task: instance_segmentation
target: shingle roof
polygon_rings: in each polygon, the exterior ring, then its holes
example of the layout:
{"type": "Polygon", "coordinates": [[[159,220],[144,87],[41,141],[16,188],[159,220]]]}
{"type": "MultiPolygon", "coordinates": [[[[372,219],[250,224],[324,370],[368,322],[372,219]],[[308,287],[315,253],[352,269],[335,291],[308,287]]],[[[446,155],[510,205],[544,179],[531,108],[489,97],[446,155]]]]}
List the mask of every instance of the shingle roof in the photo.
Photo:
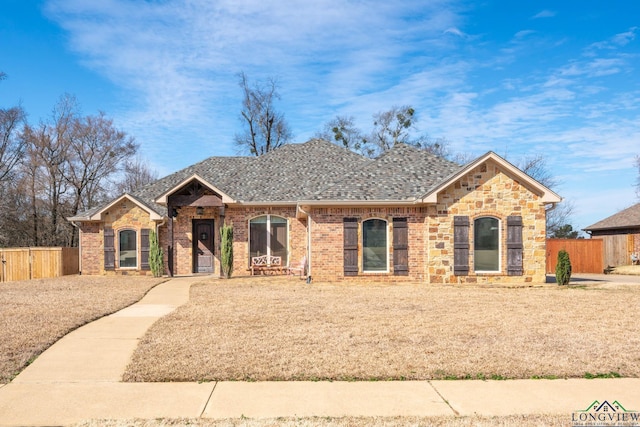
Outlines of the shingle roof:
{"type": "Polygon", "coordinates": [[[633,228],[640,227],[640,203],[638,203],[598,222],[584,229],[584,230],[588,231],[608,229],[633,228]]]}
{"type": "MultiPolygon", "coordinates": [[[[318,191],[329,183],[340,179],[354,169],[358,169],[372,162],[372,160],[326,141],[313,139],[305,143],[285,145],[260,157],[254,158],[226,182],[220,183],[219,188],[235,199],[245,202],[296,201],[303,199],[318,191]]],[[[215,180],[209,181],[218,185],[215,180]]]]}
{"type": "Polygon", "coordinates": [[[340,180],[330,184],[324,189],[314,194],[311,200],[338,200],[369,201],[373,200],[392,201],[410,200],[420,197],[453,173],[460,170],[461,166],[427,152],[405,144],[396,144],[393,148],[362,168],[352,169],[340,180]]]}
{"type": "MultiPolygon", "coordinates": [[[[370,159],[324,140],[313,139],[305,143],[285,145],[260,157],[211,157],[144,186],[130,195],[163,217],[167,214],[166,207],[155,203],[156,199],[192,176],[196,174],[233,199],[243,203],[263,202],[334,201],[389,201],[412,200],[419,197],[461,168],[458,165],[419,149],[403,144],[398,144],[375,160],[370,159]]],[[[106,204],[76,216],[86,218],[100,211],[106,204]]]]}

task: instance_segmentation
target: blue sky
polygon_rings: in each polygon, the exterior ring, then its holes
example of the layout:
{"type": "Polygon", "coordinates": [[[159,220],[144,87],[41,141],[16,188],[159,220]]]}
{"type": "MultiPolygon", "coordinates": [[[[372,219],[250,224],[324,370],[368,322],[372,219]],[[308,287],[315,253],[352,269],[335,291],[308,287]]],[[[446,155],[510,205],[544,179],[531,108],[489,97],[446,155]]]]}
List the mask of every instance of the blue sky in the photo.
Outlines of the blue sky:
{"type": "Polygon", "coordinates": [[[282,98],[278,105],[291,125],[295,142],[305,142],[335,115],[352,115],[364,130],[370,127],[372,114],[397,105],[412,105],[418,112],[418,131],[434,138],[446,137],[452,151],[480,155],[491,150],[517,164],[523,158],[543,153],[553,174],[562,182],[556,191],[575,205],[573,228],[583,228],[639,201],[633,187],[639,174],[632,161],[640,152],[640,1],[491,1],[405,0],[401,2],[356,0],[282,1],[258,0],[98,0],[3,0],[0,17],[0,67],[10,78],[0,83],[0,107],[22,103],[32,124],[46,118],[62,93],[75,94],[85,115],[103,111],[141,144],[141,154],[162,176],[212,155],[236,155],[233,137],[240,129],[239,113],[241,97],[237,74],[243,70],[251,81],[277,77],[282,98]]]}

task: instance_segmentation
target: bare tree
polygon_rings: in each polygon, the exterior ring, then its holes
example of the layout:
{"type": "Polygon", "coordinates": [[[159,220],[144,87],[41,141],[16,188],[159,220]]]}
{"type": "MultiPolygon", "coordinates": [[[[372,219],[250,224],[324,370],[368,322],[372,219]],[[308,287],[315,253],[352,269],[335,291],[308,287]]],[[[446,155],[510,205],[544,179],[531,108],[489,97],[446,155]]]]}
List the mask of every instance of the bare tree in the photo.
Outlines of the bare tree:
{"type": "Polygon", "coordinates": [[[277,111],[274,104],[280,97],[277,91],[277,82],[271,78],[265,83],[260,83],[250,86],[245,73],[239,73],[240,80],[239,84],[243,91],[243,98],[240,118],[243,124],[244,129],[242,134],[237,134],[234,141],[243,151],[247,151],[251,154],[258,156],[273,150],[289,142],[292,136],[289,126],[286,121],[283,114],[277,111]]]}
{"type": "MultiPolygon", "coordinates": [[[[558,180],[551,173],[548,168],[546,159],[542,153],[534,156],[526,157],[520,161],[518,167],[523,171],[546,187],[553,190],[560,184],[558,180]]],[[[564,226],[569,225],[575,208],[573,202],[566,200],[547,211],[546,217],[546,224],[547,236],[551,236],[561,232],[564,226]]]]}
{"type": "MultiPolygon", "coordinates": [[[[24,151],[24,141],[19,135],[21,128],[26,122],[26,114],[24,110],[21,106],[16,106],[6,109],[0,107],[0,183],[10,179],[12,171],[19,161],[24,151]]],[[[0,81],[7,79],[6,73],[0,71],[0,81]]]]}
{"type": "MultiPolygon", "coordinates": [[[[32,173],[34,199],[41,197],[46,200],[47,222],[42,218],[34,218],[34,221],[39,221],[41,226],[46,223],[47,227],[41,235],[46,245],[65,245],[69,243],[64,237],[66,234],[68,225],[63,218],[70,214],[69,209],[62,209],[67,207],[65,196],[68,189],[68,181],[64,178],[67,172],[69,151],[75,119],[77,114],[77,103],[76,98],[68,94],[62,96],[54,108],[49,123],[42,123],[36,128],[26,125],[23,133],[27,144],[28,158],[29,164],[27,170],[32,173]],[[34,194],[43,192],[45,194],[34,194]]],[[[34,224],[35,229],[39,224],[34,224]]]]}
{"type": "Polygon", "coordinates": [[[370,138],[367,141],[367,149],[371,155],[376,156],[388,150],[398,143],[406,143],[411,144],[415,143],[410,138],[410,131],[414,125],[415,108],[408,106],[394,106],[389,110],[377,113],[373,116],[374,120],[370,138]]]}
{"type": "Polygon", "coordinates": [[[126,161],[137,152],[138,147],[133,138],[115,127],[112,120],[107,118],[101,111],[98,116],[89,116],[78,118],[74,120],[68,148],[68,166],[63,169],[63,176],[74,190],[74,196],[72,208],[72,216],[80,210],[85,210],[93,207],[106,196],[107,179],[119,171],[126,161]]]}
{"type": "Polygon", "coordinates": [[[11,176],[12,171],[19,161],[24,151],[24,141],[19,134],[25,122],[26,115],[22,107],[17,106],[7,109],[0,109],[0,182],[8,180],[11,176]]]}
{"type": "Polygon", "coordinates": [[[139,156],[132,159],[126,160],[123,167],[123,175],[121,180],[116,183],[116,191],[118,195],[124,193],[131,193],[150,183],[155,182],[158,178],[158,172],[150,169],[146,163],[139,156]]]}
{"type": "Polygon", "coordinates": [[[367,133],[362,132],[355,124],[355,119],[351,116],[337,116],[325,124],[322,131],[318,132],[315,136],[322,138],[369,157],[376,157],[388,150],[398,143],[408,144],[422,149],[440,157],[449,158],[450,154],[448,141],[444,138],[433,139],[426,135],[414,136],[416,112],[413,107],[407,105],[403,106],[394,106],[388,110],[379,112],[373,115],[373,125],[371,130],[367,133]]]}
{"type": "Polygon", "coordinates": [[[322,131],[317,133],[315,137],[333,142],[346,148],[356,152],[361,152],[363,145],[366,140],[361,131],[355,124],[355,120],[353,116],[337,116],[325,124],[322,131]]]}

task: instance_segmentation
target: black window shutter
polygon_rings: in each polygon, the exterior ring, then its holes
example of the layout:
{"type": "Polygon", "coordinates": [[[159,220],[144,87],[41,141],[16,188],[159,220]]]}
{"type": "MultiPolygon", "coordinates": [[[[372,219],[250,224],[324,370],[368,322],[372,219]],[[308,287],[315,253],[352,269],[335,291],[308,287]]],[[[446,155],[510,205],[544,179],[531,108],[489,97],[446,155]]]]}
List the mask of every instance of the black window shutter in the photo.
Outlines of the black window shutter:
{"type": "Polygon", "coordinates": [[[507,216],[507,274],[510,276],[519,276],[523,275],[523,248],[522,229],[523,225],[521,216],[507,216]]]}
{"type": "Polygon", "coordinates": [[[394,275],[408,275],[408,235],[407,218],[393,218],[393,251],[394,275]]]}
{"type": "Polygon", "coordinates": [[[150,270],[149,260],[150,244],[149,233],[150,235],[150,229],[142,229],[140,233],[141,233],[141,251],[140,255],[141,259],[141,270],[150,270]]]}
{"type": "Polygon", "coordinates": [[[454,274],[462,276],[469,274],[469,220],[468,216],[454,216],[454,274]]]}
{"type": "Polygon", "coordinates": [[[115,270],[115,258],[114,235],[114,230],[109,227],[104,227],[104,270],[115,270]]]}
{"type": "Polygon", "coordinates": [[[343,247],[344,251],[344,276],[354,276],[358,274],[358,222],[357,218],[344,218],[343,223],[344,243],[343,247]]]}

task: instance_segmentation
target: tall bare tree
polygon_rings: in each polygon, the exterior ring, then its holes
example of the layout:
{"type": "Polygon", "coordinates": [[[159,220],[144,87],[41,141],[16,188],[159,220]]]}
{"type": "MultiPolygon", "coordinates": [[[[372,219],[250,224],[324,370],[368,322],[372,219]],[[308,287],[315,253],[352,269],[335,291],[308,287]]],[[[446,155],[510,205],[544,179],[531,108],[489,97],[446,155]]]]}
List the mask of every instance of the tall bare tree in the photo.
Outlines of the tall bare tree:
{"type": "Polygon", "coordinates": [[[68,148],[68,166],[63,169],[64,177],[73,189],[74,195],[72,210],[72,216],[80,210],[85,210],[94,206],[106,196],[107,188],[107,179],[119,171],[127,160],[137,152],[138,146],[133,138],[115,127],[112,120],[106,117],[102,111],[96,116],[79,117],[74,120],[68,148]]]}
{"type": "Polygon", "coordinates": [[[41,235],[45,245],[68,245],[69,241],[65,237],[68,225],[63,218],[71,213],[68,209],[63,209],[66,204],[65,196],[69,186],[65,176],[67,172],[69,152],[74,124],[77,114],[77,102],[74,96],[66,94],[62,96],[54,108],[49,122],[41,122],[37,128],[26,125],[24,131],[24,136],[27,143],[28,159],[30,163],[27,170],[33,173],[32,181],[34,185],[34,198],[43,197],[46,202],[47,218],[33,218],[41,224],[34,224],[34,229],[39,226],[46,225],[45,231],[41,235]]]}
{"type": "Polygon", "coordinates": [[[242,151],[247,151],[251,154],[258,156],[273,150],[289,142],[292,136],[289,126],[283,114],[277,111],[275,107],[275,101],[281,99],[278,92],[277,82],[271,78],[265,83],[258,83],[250,85],[246,76],[242,71],[239,75],[239,84],[243,92],[242,108],[240,118],[244,128],[242,133],[235,136],[235,141],[242,151]]]}

